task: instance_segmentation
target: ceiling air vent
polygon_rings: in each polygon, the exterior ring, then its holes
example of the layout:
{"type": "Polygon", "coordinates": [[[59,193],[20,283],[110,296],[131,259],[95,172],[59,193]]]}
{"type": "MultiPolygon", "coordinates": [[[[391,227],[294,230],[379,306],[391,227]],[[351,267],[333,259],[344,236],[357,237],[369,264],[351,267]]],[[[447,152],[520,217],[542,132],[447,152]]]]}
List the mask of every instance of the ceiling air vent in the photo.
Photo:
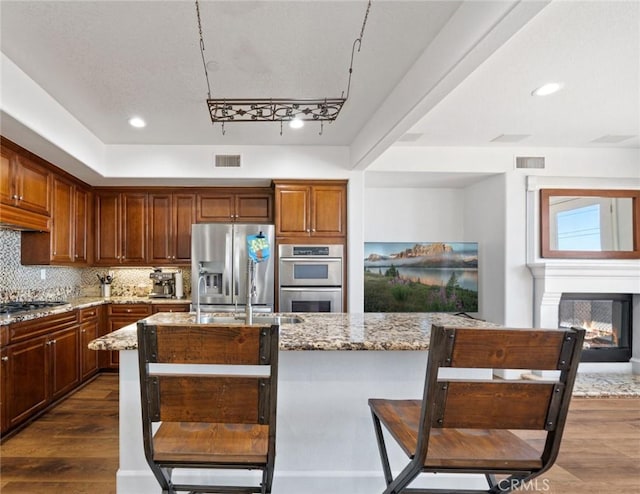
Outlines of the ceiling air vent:
{"type": "Polygon", "coordinates": [[[545,169],[545,157],[516,157],[516,169],[545,169]]]}
{"type": "Polygon", "coordinates": [[[215,167],[241,167],[241,155],[221,155],[215,154],[215,167]]]}

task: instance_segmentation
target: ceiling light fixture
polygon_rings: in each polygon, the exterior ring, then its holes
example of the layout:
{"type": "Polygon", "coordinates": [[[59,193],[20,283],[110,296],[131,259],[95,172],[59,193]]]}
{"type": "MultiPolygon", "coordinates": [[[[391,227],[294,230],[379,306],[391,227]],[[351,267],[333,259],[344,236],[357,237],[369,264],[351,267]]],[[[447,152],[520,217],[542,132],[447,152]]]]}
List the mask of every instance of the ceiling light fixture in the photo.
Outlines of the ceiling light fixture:
{"type": "Polygon", "coordinates": [[[546,96],[554,93],[558,91],[562,88],[562,84],[553,82],[551,83],[547,83],[531,92],[532,96],[546,96]]]}
{"type": "Polygon", "coordinates": [[[144,128],[146,125],[146,123],[142,118],[138,117],[131,117],[128,122],[132,127],[139,128],[144,128]]]}
{"type": "Polygon", "coordinates": [[[204,69],[208,92],[206,103],[213,124],[220,121],[223,135],[225,135],[225,123],[234,122],[280,122],[280,134],[282,135],[283,122],[289,122],[293,128],[300,128],[292,126],[293,120],[306,121],[316,121],[321,123],[320,136],[323,132],[324,121],[332,122],[336,119],[349,95],[355,49],[360,50],[366,24],[372,1],[368,0],[367,6],[359,37],[353,43],[346,94],[343,90],[340,98],[320,98],[304,99],[282,98],[212,98],[208,71],[204,53],[204,44],[199,2],[195,1],[201,55],[204,69]]]}
{"type": "Polygon", "coordinates": [[[304,125],[304,121],[301,119],[297,117],[289,121],[289,127],[293,129],[298,129],[303,127],[304,125]]]}

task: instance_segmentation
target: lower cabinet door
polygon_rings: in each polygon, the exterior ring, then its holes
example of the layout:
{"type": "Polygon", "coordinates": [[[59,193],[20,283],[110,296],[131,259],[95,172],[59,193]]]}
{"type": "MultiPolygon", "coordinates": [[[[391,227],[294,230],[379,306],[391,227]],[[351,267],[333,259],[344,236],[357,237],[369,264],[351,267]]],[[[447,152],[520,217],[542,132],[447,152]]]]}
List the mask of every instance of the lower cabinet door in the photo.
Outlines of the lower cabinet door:
{"type": "Polygon", "coordinates": [[[51,368],[52,376],[52,399],[57,399],[73,389],[79,384],[80,380],[79,355],[79,348],[78,327],[68,329],[59,331],[49,336],[49,344],[52,357],[52,364],[51,368]]]}
{"type": "Polygon", "coordinates": [[[88,344],[95,339],[98,338],[98,321],[90,321],[80,325],[80,355],[81,353],[80,364],[81,368],[80,370],[81,380],[85,380],[96,372],[98,368],[98,358],[99,352],[88,348],[88,344]]]}
{"type": "Polygon", "coordinates": [[[6,423],[8,428],[15,426],[27,419],[34,413],[42,409],[48,404],[50,392],[49,387],[49,374],[48,369],[50,357],[49,352],[49,346],[47,337],[30,339],[26,342],[9,346],[6,353],[7,360],[3,362],[6,373],[6,395],[8,399],[6,404],[7,418],[6,423]]]}

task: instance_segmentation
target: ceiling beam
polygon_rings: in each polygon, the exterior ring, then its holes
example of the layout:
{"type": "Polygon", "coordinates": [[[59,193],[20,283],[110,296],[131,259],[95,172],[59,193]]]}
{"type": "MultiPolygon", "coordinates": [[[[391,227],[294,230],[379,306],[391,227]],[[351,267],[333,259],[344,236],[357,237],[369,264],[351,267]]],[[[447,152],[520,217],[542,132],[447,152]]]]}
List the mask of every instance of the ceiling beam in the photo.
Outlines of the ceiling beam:
{"type": "Polygon", "coordinates": [[[447,24],[426,49],[356,137],[350,147],[351,165],[354,170],[364,170],[467,77],[544,8],[550,1],[476,2],[464,2],[456,11],[447,24]]]}

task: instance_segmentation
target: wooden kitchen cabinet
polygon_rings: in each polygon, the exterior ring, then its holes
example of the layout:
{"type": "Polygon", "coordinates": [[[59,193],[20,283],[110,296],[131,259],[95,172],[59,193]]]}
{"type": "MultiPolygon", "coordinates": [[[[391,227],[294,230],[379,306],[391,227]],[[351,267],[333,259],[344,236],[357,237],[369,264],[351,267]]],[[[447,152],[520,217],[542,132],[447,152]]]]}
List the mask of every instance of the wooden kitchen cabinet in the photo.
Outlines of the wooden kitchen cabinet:
{"type": "Polygon", "coordinates": [[[80,372],[81,380],[84,381],[92,376],[98,371],[99,357],[99,352],[88,348],[89,343],[101,335],[101,328],[103,320],[103,306],[95,306],[86,308],[79,309],[80,353],[80,372]]]}
{"type": "Polygon", "coordinates": [[[51,173],[49,169],[37,162],[35,157],[6,140],[2,138],[0,149],[0,202],[2,206],[0,210],[0,223],[36,230],[49,231],[51,173]]]}
{"type": "Polygon", "coordinates": [[[89,200],[90,192],[65,177],[54,175],[52,183],[52,204],[51,227],[49,232],[22,232],[21,251],[21,264],[26,265],[83,265],[87,263],[88,259],[87,255],[89,214],[89,200]]]}
{"type": "Polygon", "coordinates": [[[346,181],[274,181],[275,187],[275,210],[276,236],[281,237],[298,237],[303,239],[307,237],[345,237],[347,232],[347,197],[346,181]]]}
{"type": "Polygon", "coordinates": [[[152,310],[153,314],[161,312],[167,312],[171,313],[176,312],[190,312],[190,302],[184,302],[182,303],[174,303],[152,304],[152,310]]]}
{"type": "Polygon", "coordinates": [[[2,351],[2,381],[4,390],[3,405],[5,409],[5,418],[2,422],[3,431],[10,429],[24,422],[73,389],[80,383],[79,344],[77,314],[73,311],[9,325],[9,343],[2,351]]]}
{"type": "MultiPolygon", "coordinates": [[[[107,317],[106,334],[110,333],[130,324],[134,323],[151,315],[151,304],[142,304],[110,304],[108,307],[107,317]]],[[[108,360],[101,362],[101,367],[105,367],[111,369],[118,369],[119,365],[119,351],[108,351],[108,360]]]]}
{"type": "Polygon", "coordinates": [[[146,248],[147,230],[146,226],[147,212],[147,193],[107,191],[98,190],[95,195],[95,240],[96,244],[95,265],[144,265],[146,260],[146,248]]]}
{"type": "Polygon", "coordinates": [[[74,228],[74,262],[85,264],[91,260],[89,256],[90,250],[92,233],[91,229],[93,213],[92,194],[89,190],[76,186],[74,190],[74,202],[75,210],[74,215],[75,219],[74,228]]]}
{"type": "Polygon", "coordinates": [[[7,410],[7,371],[5,368],[8,362],[7,349],[3,347],[0,351],[0,436],[8,429],[7,410]]]}
{"type": "Polygon", "coordinates": [[[149,193],[148,214],[149,235],[147,243],[148,248],[147,259],[148,263],[156,265],[189,264],[191,260],[191,225],[196,222],[196,194],[180,193],[149,193]]]}
{"type": "Polygon", "coordinates": [[[269,188],[246,189],[227,189],[202,191],[197,194],[197,223],[212,222],[266,223],[271,223],[273,219],[273,193],[269,188]]]}
{"type": "Polygon", "coordinates": [[[31,339],[19,344],[11,345],[5,349],[7,360],[3,362],[3,368],[6,372],[6,385],[7,398],[6,423],[7,429],[17,426],[48,405],[50,393],[49,371],[50,357],[48,339],[44,336],[31,339]]]}
{"type": "Polygon", "coordinates": [[[79,355],[79,335],[78,326],[74,324],[74,327],[58,331],[51,334],[48,338],[47,344],[50,348],[51,361],[50,366],[51,378],[51,399],[55,400],[63,396],[76,387],[80,382],[79,355]]]}
{"type": "Polygon", "coordinates": [[[74,184],[68,181],[58,177],[54,177],[53,184],[53,195],[51,233],[51,262],[72,263],[74,260],[75,234],[74,229],[75,220],[74,215],[74,184]]]}

